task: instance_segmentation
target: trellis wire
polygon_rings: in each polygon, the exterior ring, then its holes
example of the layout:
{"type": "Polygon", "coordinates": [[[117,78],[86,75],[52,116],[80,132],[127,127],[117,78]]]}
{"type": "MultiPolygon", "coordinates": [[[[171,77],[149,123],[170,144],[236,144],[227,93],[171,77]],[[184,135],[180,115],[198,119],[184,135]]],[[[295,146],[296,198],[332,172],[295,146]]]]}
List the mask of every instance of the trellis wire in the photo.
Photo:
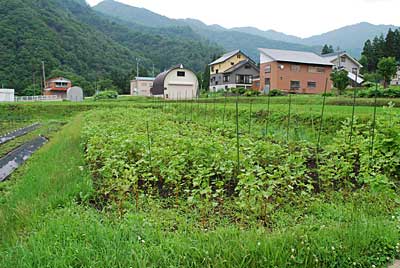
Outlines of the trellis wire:
{"type": "Polygon", "coordinates": [[[185,119],[185,123],[187,120],[187,90],[185,90],[185,98],[184,103],[185,101],[184,105],[184,109],[185,119]]]}
{"type": "Polygon", "coordinates": [[[378,86],[378,82],[376,82],[376,86],[374,94],[374,107],[373,118],[373,122],[371,128],[372,128],[371,133],[371,142],[370,157],[374,156],[373,155],[374,148],[375,136],[376,123],[377,105],[377,100],[378,86]]]}
{"type": "Polygon", "coordinates": [[[267,110],[267,116],[265,128],[265,134],[267,137],[269,128],[270,114],[270,105],[271,95],[269,91],[268,95],[267,110]]]}
{"type": "Polygon", "coordinates": [[[192,89],[192,95],[190,103],[191,109],[191,113],[190,120],[192,123],[193,119],[193,108],[194,94],[192,89]]]}

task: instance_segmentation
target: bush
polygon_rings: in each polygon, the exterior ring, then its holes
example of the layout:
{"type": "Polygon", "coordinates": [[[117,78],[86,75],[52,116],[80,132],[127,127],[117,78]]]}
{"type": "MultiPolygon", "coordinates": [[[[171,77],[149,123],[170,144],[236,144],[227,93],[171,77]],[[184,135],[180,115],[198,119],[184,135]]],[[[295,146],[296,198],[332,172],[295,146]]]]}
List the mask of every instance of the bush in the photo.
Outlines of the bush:
{"type": "Polygon", "coordinates": [[[251,89],[252,90],[247,90],[244,94],[244,96],[252,97],[253,96],[258,96],[262,93],[260,91],[251,89]]]}
{"type": "Polygon", "coordinates": [[[118,92],[113,90],[108,90],[106,91],[102,91],[95,95],[94,100],[102,100],[113,99],[117,99],[118,97],[118,92]]]}
{"type": "Polygon", "coordinates": [[[231,93],[238,94],[242,95],[245,94],[246,90],[245,88],[231,88],[230,91],[231,93]]]}
{"type": "Polygon", "coordinates": [[[276,96],[283,96],[285,95],[283,91],[282,93],[282,91],[278,89],[274,89],[270,91],[268,95],[273,97],[276,96]]]}

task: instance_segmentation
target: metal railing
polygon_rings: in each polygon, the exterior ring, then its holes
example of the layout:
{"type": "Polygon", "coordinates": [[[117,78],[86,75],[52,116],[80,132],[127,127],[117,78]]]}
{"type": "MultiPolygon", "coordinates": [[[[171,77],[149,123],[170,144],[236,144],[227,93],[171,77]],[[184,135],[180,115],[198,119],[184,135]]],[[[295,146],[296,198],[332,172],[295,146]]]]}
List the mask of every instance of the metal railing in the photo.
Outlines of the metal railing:
{"type": "Polygon", "coordinates": [[[45,101],[61,101],[64,99],[60,96],[54,95],[47,95],[49,96],[44,95],[42,96],[27,96],[15,97],[15,102],[28,102],[45,101]]]}

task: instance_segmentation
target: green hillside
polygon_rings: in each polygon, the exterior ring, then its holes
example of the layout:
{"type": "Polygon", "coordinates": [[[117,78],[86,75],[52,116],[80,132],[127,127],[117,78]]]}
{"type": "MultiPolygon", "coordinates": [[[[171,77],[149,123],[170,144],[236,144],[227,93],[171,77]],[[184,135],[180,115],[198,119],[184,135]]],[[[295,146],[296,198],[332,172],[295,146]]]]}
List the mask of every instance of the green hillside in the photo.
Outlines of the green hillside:
{"type": "MultiPolygon", "coordinates": [[[[19,94],[24,88],[31,86],[34,80],[38,88],[40,81],[40,69],[41,61],[45,61],[47,74],[57,69],[74,73],[93,83],[96,79],[113,78],[111,74],[121,77],[128,82],[131,72],[136,66],[136,58],[140,57],[142,66],[149,70],[154,63],[156,70],[162,70],[176,63],[182,63],[197,71],[202,70],[213,55],[221,52],[222,50],[199,37],[195,38],[195,33],[183,34],[186,29],[178,29],[170,30],[170,34],[157,32],[144,28],[136,31],[96,13],[82,0],[8,0],[0,2],[0,29],[1,33],[0,38],[0,85],[16,89],[19,94]]],[[[126,86],[121,86],[120,91],[126,90],[126,86]]]]}

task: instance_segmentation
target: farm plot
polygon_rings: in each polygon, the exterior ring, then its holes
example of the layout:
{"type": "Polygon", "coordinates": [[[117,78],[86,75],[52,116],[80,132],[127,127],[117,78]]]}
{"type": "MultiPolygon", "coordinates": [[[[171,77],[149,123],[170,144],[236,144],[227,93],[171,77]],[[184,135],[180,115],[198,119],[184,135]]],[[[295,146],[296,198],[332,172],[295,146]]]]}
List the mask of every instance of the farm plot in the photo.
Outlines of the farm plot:
{"type": "Polygon", "coordinates": [[[237,117],[236,125],[227,119],[225,129],[211,120],[204,119],[200,112],[191,117],[191,112],[180,104],[179,108],[173,107],[165,108],[164,113],[158,110],[119,109],[90,112],[86,117],[86,124],[83,134],[86,150],[86,159],[94,176],[97,189],[96,202],[101,206],[116,204],[121,207],[124,202],[134,203],[138,209],[150,198],[161,199],[173,207],[189,207],[201,212],[203,224],[207,221],[209,215],[217,213],[227,216],[236,222],[261,221],[264,225],[269,225],[269,216],[285,204],[303,205],[316,197],[338,191],[350,193],[362,188],[391,190],[399,185],[400,165],[400,121],[397,111],[388,110],[376,120],[373,129],[370,122],[346,122],[329,137],[333,137],[321,147],[311,140],[293,139],[282,139],[274,134],[260,137],[249,132],[240,132],[250,121],[246,121],[247,115],[237,117]],[[182,109],[187,112],[181,114],[182,109]]]}

